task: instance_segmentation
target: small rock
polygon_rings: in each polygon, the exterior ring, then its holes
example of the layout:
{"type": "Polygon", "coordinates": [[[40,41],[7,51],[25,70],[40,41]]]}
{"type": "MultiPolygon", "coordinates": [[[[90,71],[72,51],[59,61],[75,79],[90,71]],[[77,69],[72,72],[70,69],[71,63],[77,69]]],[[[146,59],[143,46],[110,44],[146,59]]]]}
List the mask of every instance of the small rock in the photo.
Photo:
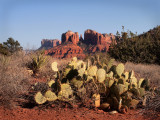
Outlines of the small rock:
{"type": "Polygon", "coordinates": [[[117,111],[113,111],[109,112],[110,116],[111,115],[118,113],[117,111]]]}

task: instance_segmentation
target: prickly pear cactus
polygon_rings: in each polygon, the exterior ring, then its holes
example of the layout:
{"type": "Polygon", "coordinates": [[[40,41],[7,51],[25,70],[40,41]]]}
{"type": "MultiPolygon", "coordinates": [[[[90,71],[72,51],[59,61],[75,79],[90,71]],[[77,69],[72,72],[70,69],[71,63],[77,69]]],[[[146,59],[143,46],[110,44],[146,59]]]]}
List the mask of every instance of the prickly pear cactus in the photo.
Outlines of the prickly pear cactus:
{"type": "Polygon", "coordinates": [[[91,66],[88,71],[88,75],[92,76],[96,76],[97,72],[97,66],[91,66]]]}
{"type": "Polygon", "coordinates": [[[45,93],[44,98],[45,96],[46,100],[51,101],[55,101],[57,98],[56,94],[50,90],[49,90],[45,93]]]}
{"type": "Polygon", "coordinates": [[[104,82],[104,81],[106,77],[106,71],[103,69],[98,69],[97,74],[97,78],[100,83],[104,82]]]}
{"type": "Polygon", "coordinates": [[[77,62],[77,57],[73,57],[72,60],[72,61],[77,62]]]}
{"type": "Polygon", "coordinates": [[[58,63],[57,62],[53,62],[51,65],[52,70],[55,72],[59,71],[58,70],[57,65],[58,63]]]}
{"type": "Polygon", "coordinates": [[[107,75],[106,73],[106,77],[113,78],[113,72],[111,70],[107,75]]]}
{"type": "Polygon", "coordinates": [[[51,87],[53,83],[54,85],[55,81],[56,80],[51,80],[48,82],[48,86],[51,87]]]}
{"type": "Polygon", "coordinates": [[[133,69],[130,73],[129,71],[129,77],[130,79],[134,77],[134,72],[133,69]]]}
{"type": "Polygon", "coordinates": [[[122,75],[124,75],[124,79],[127,80],[129,79],[129,72],[126,72],[122,75]]]}
{"type": "Polygon", "coordinates": [[[113,64],[115,60],[116,59],[112,59],[108,62],[107,67],[107,71],[108,73],[113,64]]]}
{"type": "Polygon", "coordinates": [[[140,96],[141,97],[143,97],[145,94],[145,90],[146,89],[142,88],[137,89],[139,90],[140,96]]]}
{"type": "Polygon", "coordinates": [[[63,76],[66,77],[71,70],[71,68],[64,68],[63,76]]]}
{"type": "Polygon", "coordinates": [[[109,80],[108,86],[109,88],[113,85],[115,81],[113,80],[109,80]]]}
{"type": "Polygon", "coordinates": [[[116,70],[117,75],[120,77],[124,71],[124,65],[121,63],[117,65],[116,70]]]}
{"type": "Polygon", "coordinates": [[[36,103],[38,104],[42,104],[46,102],[47,100],[42,94],[41,92],[38,92],[34,97],[36,103]]]}
{"type": "Polygon", "coordinates": [[[126,86],[122,84],[118,84],[117,86],[119,94],[120,95],[127,91],[127,90],[126,86]]]}
{"type": "Polygon", "coordinates": [[[69,100],[70,96],[72,96],[73,92],[69,84],[61,84],[61,90],[58,94],[58,99],[61,100],[65,100],[63,101],[68,100],[69,100]]]}
{"type": "Polygon", "coordinates": [[[82,78],[84,73],[85,73],[85,69],[84,68],[80,68],[78,71],[79,74],[82,78]]]}
{"type": "Polygon", "coordinates": [[[78,89],[82,87],[83,83],[83,81],[78,80],[75,78],[73,78],[71,82],[71,84],[73,84],[77,89],[78,87],[78,89]]]}
{"type": "MultiPolygon", "coordinates": [[[[140,103],[138,99],[142,99],[145,95],[145,90],[148,88],[149,84],[149,80],[147,79],[141,79],[138,81],[134,74],[134,71],[128,72],[124,70],[124,65],[121,63],[117,65],[113,65],[113,59],[111,59],[108,63],[101,63],[98,56],[97,57],[97,58],[92,57],[93,59],[91,65],[91,61],[85,62],[74,57],[71,62],[69,62],[67,66],[60,72],[57,67],[57,63],[53,62],[51,66],[53,71],[57,72],[57,78],[56,76],[54,80],[49,81],[46,85],[47,86],[45,90],[46,92],[39,90],[40,92],[37,92],[34,97],[36,103],[38,104],[42,104],[48,101],[48,102],[57,100],[61,101],[70,102],[74,100],[75,100],[74,103],[81,100],[82,102],[83,103],[91,99],[94,104],[95,107],[99,107],[104,110],[113,109],[120,111],[125,107],[130,108],[136,108],[137,104],[140,103]],[[46,93],[44,95],[41,92],[42,92],[46,93]],[[85,98],[88,97],[87,99],[85,98]]],[[[35,85],[35,89],[36,87],[38,85],[35,85]]]]}
{"type": "Polygon", "coordinates": [[[138,88],[141,88],[142,83],[144,79],[145,78],[141,78],[138,82],[138,88]]]}

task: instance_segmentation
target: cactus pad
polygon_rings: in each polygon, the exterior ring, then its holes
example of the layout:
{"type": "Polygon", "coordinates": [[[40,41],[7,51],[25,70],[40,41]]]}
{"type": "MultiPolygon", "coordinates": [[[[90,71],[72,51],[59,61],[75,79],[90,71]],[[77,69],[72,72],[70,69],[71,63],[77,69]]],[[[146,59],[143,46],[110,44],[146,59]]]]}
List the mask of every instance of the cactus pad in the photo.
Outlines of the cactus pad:
{"type": "Polygon", "coordinates": [[[109,71],[113,64],[115,60],[116,59],[112,59],[108,62],[107,67],[107,73],[109,71]]]}
{"type": "Polygon", "coordinates": [[[72,61],[77,62],[77,57],[73,57],[72,60],[72,61]]]}
{"type": "Polygon", "coordinates": [[[111,70],[107,75],[106,73],[106,77],[113,78],[113,72],[111,70]]]}
{"type": "Polygon", "coordinates": [[[88,75],[92,76],[96,76],[97,72],[97,66],[91,66],[88,71],[88,75]]]}
{"type": "Polygon", "coordinates": [[[56,94],[50,90],[49,90],[45,93],[44,97],[45,95],[45,98],[49,101],[55,101],[57,98],[56,94]]]}
{"type": "Polygon", "coordinates": [[[125,81],[129,79],[129,72],[125,72],[124,75],[124,77],[125,81]]]}
{"type": "Polygon", "coordinates": [[[109,80],[108,88],[109,87],[110,88],[113,84],[115,81],[113,80],[109,80]]]}
{"type": "Polygon", "coordinates": [[[144,79],[145,78],[141,78],[138,82],[138,88],[141,88],[141,85],[144,79]]]}
{"type": "Polygon", "coordinates": [[[143,97],[145,94],[145,90],[146,89],[142,88],[137,89],[139,90],[140,96],[141,97],[143,97]]]}
{"type": "Polygon", "coordinates": [[[71,68],[64,68],[63,76],[66,77],[69,72],[70,72],[71,68]]]}
{"type": "Polygon", "coordinates": [[[48,82],[48,86],[51,87],[53,83],[54,85],[55,81],[56,80],[51,80],[48,82]]]}
{"type": "Polygon", "coordinates": [[[116,68],[116,72],[118,76],[121,76],[124,71],[124,66],[121,62],[121,64],[118,64],[116,68]]]}
{"type": "Polygon", "coordinates": [[[55,72],[59,71],[58,70],[57,66],[57,62],[53,62],[51,65],[52,70],[55,72]]]}
{"type": "Polygon", "coordinates": [[[78,71],[79,74],[82,78],[84,73],[85,73],[85,69],[84,68],[80,68],[78,71]]]}
{"type": "Polygon", "coordinates": [[[34,97],[36,103],[38,104],[42,104],[46,102],[47,100],[42,94],[41,92],[38,92],[34,97]]]}
{"type": "Polygon", "coordinates": [[[103,69],[98,69],[97,74],[97,78],[100,83],[102,83],[105,79],[106,75],[106,71],[103,69]]]}
{"type": "Polygon", "coordinates": [[[61,90],[58,94],[58,99],[63,100],[68,100],[73,93],[73,92],[69,84],[61,84],[61,90]]]}

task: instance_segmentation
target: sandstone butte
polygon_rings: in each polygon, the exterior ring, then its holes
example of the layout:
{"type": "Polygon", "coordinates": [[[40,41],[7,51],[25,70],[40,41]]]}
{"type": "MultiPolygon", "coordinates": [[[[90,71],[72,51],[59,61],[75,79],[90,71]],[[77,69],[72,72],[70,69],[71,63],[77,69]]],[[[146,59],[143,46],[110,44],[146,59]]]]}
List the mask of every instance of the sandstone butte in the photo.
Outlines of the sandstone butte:
{"type": "Polygon", "coordinates": [[[93,30],[87,29],[84,33],[84,40],[80,34],[80,39],[78,32],[67,31],[67,32],[62,34],[61,41],[62,41],[61,46],[59,40],[58,43],[53,41],[51,42],[44,40],[42,41],[43,45],[53,46],[53,47],[47,50],[45,50],[45,54],[51,55],[52,56],[56,58],[71,58],[77,56],[79,58],[84,58],[85,56],[81,47],[76,44],[80,41],[85,44],[92,46],[88,49],[90,53],[93,53],[97,51],[106,52],[108,51],[110,45],[114,40],[115,42],[115,36],[112,34],[102,34],[97,32],[93,30]],[[51,44],[53,45],[50,45],[51,44]]]}
{"type": "Polygon", "coordinates": [[[93,30],[87,29],[84,34],[84,43],[88,45],[91,45],[90,49],[89,47],[89,52],[95,53],[96,51],[107,52],[111,43],[114,41],[115,41],[115,36],[112,34],[107,35],[109,34],[102,34],[97,32],[93,30]]]}
{"type": "Polygon", "coordinates": [[[77,44],[79,41],[79,35],[76,31],[75,33],[71,31],[67,31],[69,32],[63,33],[61,38],[62,44],[57,46],[45,51],[45,54],[47,54],[52,56],[56,58],[71,58],[76,56],[77,58],[81,58],[81,59],[85,58],[85,54],[83,52],[82,48],[77,45],[77,44]]]}

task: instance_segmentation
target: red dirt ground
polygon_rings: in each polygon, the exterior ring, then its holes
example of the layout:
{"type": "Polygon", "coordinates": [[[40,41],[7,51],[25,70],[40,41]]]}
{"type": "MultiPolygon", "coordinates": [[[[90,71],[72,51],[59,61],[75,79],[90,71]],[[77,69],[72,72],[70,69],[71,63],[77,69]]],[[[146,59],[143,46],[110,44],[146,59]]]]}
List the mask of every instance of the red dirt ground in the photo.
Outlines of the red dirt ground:
{"type": "Polygon", "coordinates": [[[111,115],[107,112],[105,112],[101,110],[90,110],[87,108],[70,109],[68,108],[52,108],[41,110],[40,110],[37,108],[30,109],[22,108],[18,108],[10,110],[9,109],[5,109],[1,107],[0,110],[0,120],[147,120],[152,119],[156,120],[160,120],[160,117],[156,118],[151,115],[152,116],[148,115],[144,116],[142,109],[138,110],[129,110],[128,113],[124,114],[117,113],[113,115],[111,115]]]}

